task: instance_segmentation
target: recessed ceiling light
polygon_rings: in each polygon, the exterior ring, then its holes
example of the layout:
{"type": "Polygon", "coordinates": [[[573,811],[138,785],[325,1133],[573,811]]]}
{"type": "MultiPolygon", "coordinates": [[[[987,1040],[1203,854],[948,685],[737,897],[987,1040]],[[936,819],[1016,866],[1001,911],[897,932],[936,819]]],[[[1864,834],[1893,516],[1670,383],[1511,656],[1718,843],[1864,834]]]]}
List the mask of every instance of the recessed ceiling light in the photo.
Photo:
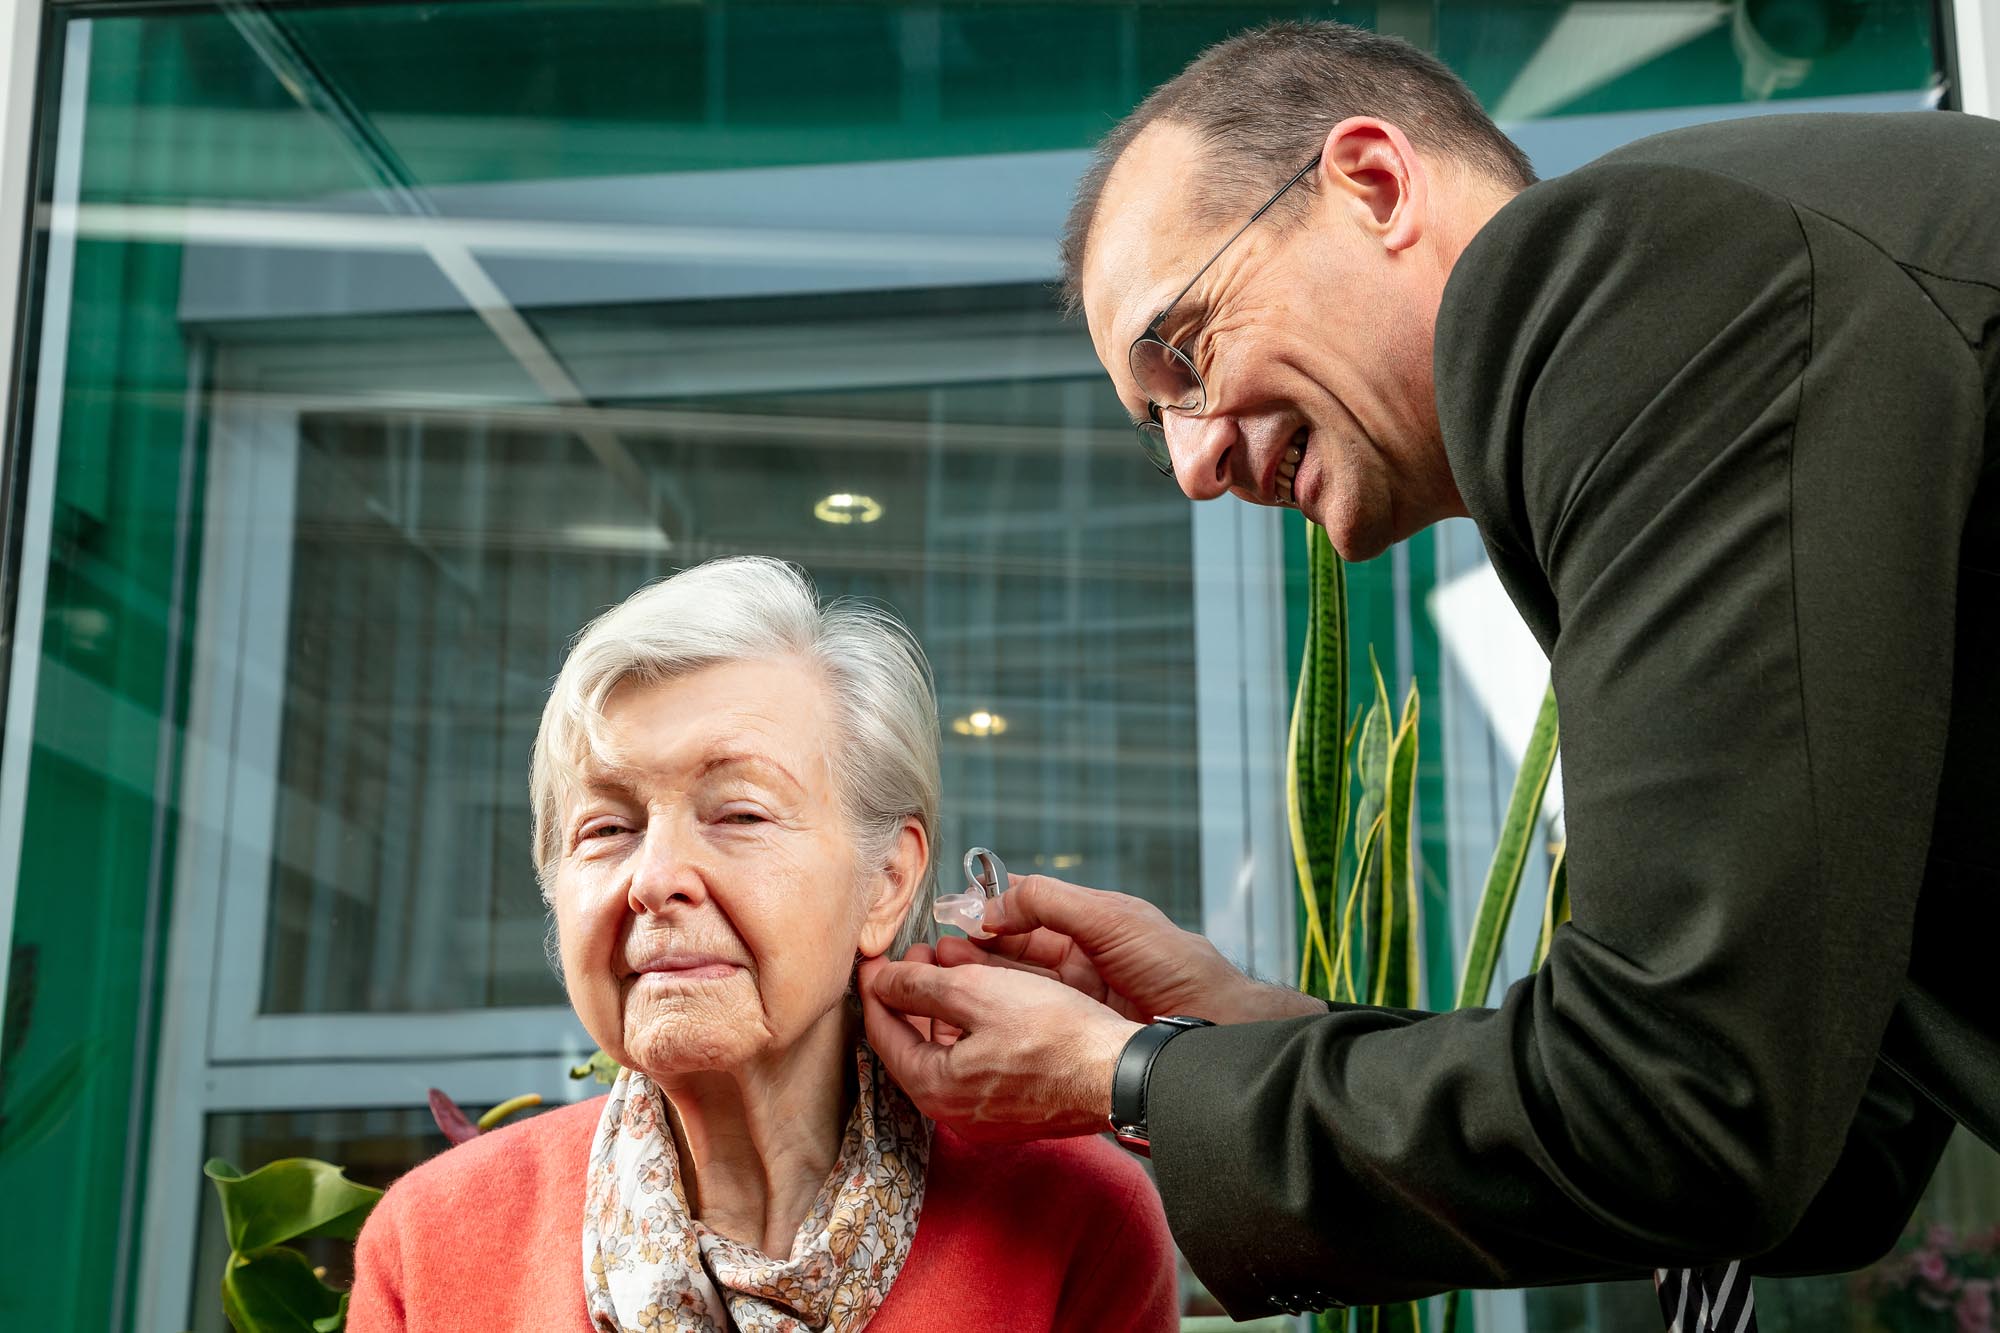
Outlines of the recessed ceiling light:
{"type": "Polygon", "coordinates": [[[954,732],[960,735],[980,737],[996,736],[1005,732],[1009,723],[1002,715],[985,710],[976,710],[967,715],[955,718],[951,724],[954,732]]]}
{"type": "Polygon", "coordinates": [[[813,515],[822,522],[839,525],[872,523],[883,515],[883,505],[872,497],[862,494],[838,492],[823,497],[813,505],[813,515]]]}
{"type": "Polygon", "coordinates": [[[568,544],[590,549],[623,552],[664,552],[671,549],[672,543],[658,527],[633,524],[578,523],[564,526],[559,531],[561,539],[568,544]]]}

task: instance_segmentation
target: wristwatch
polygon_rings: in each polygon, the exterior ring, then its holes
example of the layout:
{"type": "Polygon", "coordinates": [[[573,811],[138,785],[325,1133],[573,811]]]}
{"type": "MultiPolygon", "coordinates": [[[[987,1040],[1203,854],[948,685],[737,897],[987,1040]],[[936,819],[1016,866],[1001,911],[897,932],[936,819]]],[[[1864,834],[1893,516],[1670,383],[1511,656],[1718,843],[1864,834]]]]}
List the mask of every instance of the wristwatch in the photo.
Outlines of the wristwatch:
{"type": "Polygon", "coordinates": [[[1110,1129],[1120,1144],[1140,1155],[1150,1157],[1150,1134],[1147,1116],[1147,1095],[1153,1062],[1166,1043],[1181,1033],[1194,1028],[1213,1026],[1208,1020],[1184,1016],[1161,1016],[1131,1036],[1124,1047],[1115,1068],[1111,1100],[1110,1129]]]}

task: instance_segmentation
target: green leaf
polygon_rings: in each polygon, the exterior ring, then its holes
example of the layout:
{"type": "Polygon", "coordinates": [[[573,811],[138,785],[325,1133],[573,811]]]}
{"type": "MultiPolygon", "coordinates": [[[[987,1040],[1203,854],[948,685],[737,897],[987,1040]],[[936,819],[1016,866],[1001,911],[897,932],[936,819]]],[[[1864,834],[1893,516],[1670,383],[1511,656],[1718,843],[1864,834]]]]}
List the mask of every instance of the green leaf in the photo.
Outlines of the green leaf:
{"type": "Polygon", "coordinates": [[[317,1276],[305,1254],[287,1247],[271,1247],[231,1261],[225,1273],[222,1286],[224,1312],[236,1333],[335,1333],[344,1323],[346,1297],[328,1286],[317,1276]]]}
{"type": "Polygon", "coordinates": [[[343,1290],[339,1295],[338,1310],[332,1315],[313,1320],[313,1327],[317,1333],[339,1333],[344,1328],[348,1313],[351,1293],[343,1290]]]}
{"type": "Polygon", "coordinates": [[[1556,928],[1570,919],[1570,903],[1567,879],[1566,842],[1555,849],[1551,871],[1549,887],[1544,909],[1542,927],[1534,962],[1535,969],[1539,969],[1546,960],[1556,928]]]}
{"type": "Polygon", "coordinates": [[[1519,770],[1467,946],[1457,1001],[1458,1008],[1485,1004],[1540,815],[1543,798],[1558,748],[1558,723],[1555,697],[1552,684],[1545,696],[1519,770]]]}
{"type": "Polygon", "coordinates": [[[601,1049],[593,1052],[587,1060],[569,1070],[569,1077],[573,1079],[593,1078],[600,1084],[608,1085],[614,1082],[622,1068],[601,1049]]]}
{"type": "Polygon", "coordinates": [[[1335,970],[1336,976],[1332,1000],[1357,1004],[1368,991],[1366,973],[1356,974],[1357,960],[1363,969],[1368,964],[1367,947],[1369,914],[1376,910],[1378,875],[1376,870],[1378,851],[1385,820],[1379,813],[1358,846],[1354,878],[1346,897],[1339,928],[1335,970]]]}
{"type": "Polygon", "coordinates": [[[515,1096],[491,1108],[477,1119],[477,1128],[483,1132],[493,1129],[520,1112],[544,1104],[540,1094],[528,1093],[515,1096]]]}
{"type": "Polygon", "coordinates": [[[1390,711],[1385,686],[1371,649],[1370,656],[1376,687],[1376,696],[1363,721],[1355,761],[1356,775],[1360,788],[1360,800],[1355,812],[1354,827],[1357,840],[1370,827],[1385,805],[1388,779],[1390,738],[1390,711]]]}
{"type": "Polygon", "coordinates": [[[212,1159],[203,1167],[220,1195],[226,1232],[232,1251],[245,1256],[294,1239],[316,1236],[353,1239],[383,1191],[347,1181],[341,1168],[311,1158],[280,1159],[245,1175],[221,1159],[212,1159]]]}
{"type": "Polygon", "coordinates": [[[1395,737],[1391,741],[1381,857],[1382,869],[1381,920],[1373,976],[1372,1003],[1400,1008],[1417,1008],[1417,943],[1415,926],[1418,896],[1413,866],[1413,842],[1418,750],[1419,695],[1412,680],[1395,737]]]}
{"type": "Polygon", "coordinates": [[[1333,962],[1330,939],[1339,892],[1339,867],[1344,839],[1344,795],[1346,788],[1347,728],[1343,725],[1347,684],[1347,610],[1344,566],[1321,528],[1307,522],[1309,601],[1306,636],[1288,739],[1286,785],[1287,816],[1305,921],[1300,988],[1325,997],[1332,993],[1333,962]]]}

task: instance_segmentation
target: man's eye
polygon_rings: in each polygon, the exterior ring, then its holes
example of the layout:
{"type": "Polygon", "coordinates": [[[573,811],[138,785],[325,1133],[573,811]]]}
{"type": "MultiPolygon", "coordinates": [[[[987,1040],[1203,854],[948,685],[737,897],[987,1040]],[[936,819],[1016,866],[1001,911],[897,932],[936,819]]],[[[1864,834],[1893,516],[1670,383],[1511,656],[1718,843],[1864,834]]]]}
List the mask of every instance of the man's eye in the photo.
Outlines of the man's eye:
{"type": "Polygon", "coordinates": [[[766,822],[763,816],[755,811],[741,810],[733,810],[724,813],[719,822],[732,825],[753,825],[766,822]]]}
{"type": "Polygon", "coordinates": [[[629,826],[613,821],[589,825],[579,834],[579,842],[598,840],[630,832],[629,826]]]}

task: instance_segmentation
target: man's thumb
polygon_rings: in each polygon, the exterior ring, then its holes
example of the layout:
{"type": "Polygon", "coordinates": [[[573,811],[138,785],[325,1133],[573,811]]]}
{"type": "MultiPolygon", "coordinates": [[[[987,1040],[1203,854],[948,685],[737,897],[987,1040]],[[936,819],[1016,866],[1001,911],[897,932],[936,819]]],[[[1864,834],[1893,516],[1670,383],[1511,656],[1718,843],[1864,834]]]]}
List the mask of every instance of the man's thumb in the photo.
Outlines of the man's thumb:
{"type": "Polygon", "coordinates": [[[1077,937],[1087,934],[1090,917],[1087,889],[1045,876],[1010,876],[1010,887],[987,904],[983,925],[988,931],[1003,935],[1024,934],[1039,928],[1067,936],[1077,937]]]}

